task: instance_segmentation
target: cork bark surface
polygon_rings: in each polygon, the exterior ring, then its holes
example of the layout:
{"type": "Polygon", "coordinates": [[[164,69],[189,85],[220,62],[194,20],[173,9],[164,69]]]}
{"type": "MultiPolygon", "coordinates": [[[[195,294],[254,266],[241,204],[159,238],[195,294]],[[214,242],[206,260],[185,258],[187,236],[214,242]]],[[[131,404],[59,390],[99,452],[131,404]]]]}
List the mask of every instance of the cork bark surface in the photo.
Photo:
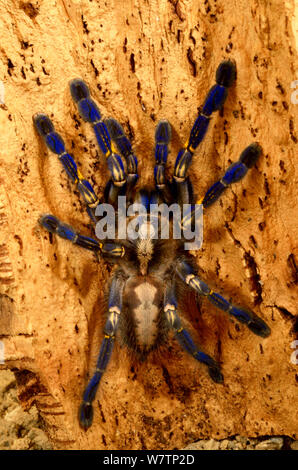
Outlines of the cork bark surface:
{"type": "Polygon", "coordinates": [[[53,447],[57,449],[168,449],[181,448],[198,439],[222,439],[232,436],[285,435],[298,439],[297,401],[298,370],[294,342],[297,338],[297,181],[295,154],[297,159],[297,100],[294,81],[298,76],[294,5],[292,1],[273,0],[270,4],[264,0],[148,1],[51,0],[27,1],[0,1],[1,44],[0,49],[1,92],[0,175],[0,343],[5,362],[0,367],[12,369],[17,375],[19,399],[26,409],[36,404],[53,447]],[[182,351],[171,336],[163,349],[150,356],[146,362],[138,363],[129,351],[117,344],[96,396],[93,426],[86,433],[78,426],[77,411],[88,374],[92,374],[102,337],[105,286],[111,271],[104,262],[98,263],[93,255],[63,240],[48,235],[36,222],[41,214],[51,213],[89,235],[88,217],[78,193],[67,179],[57,158],[48,152],[33,128],[32,115],[39,111],[49,114],[86,177],[101,197],[109,176],[91,129],[82,121],[71,99],[68,81],[79,76],[86,81],[104,116],[114,116],[123,124],[139,160],[140,184],[153,183],[153,157],[154,129],[159,119],[166,118],[172,123],[172,138],[168,169],[171,174],[178,150],[183,146],[207,91],[213,85],[217,65],[225,58],[235,59],[237,66],[237,79],[221,112],[213,115],[207,136],[197,151],[190,172],[196,193],[201,196],[251,142],[257,141],[263,146],[263,156],[245,178],[228,190],[220,200],[204,214],[204,247],[194,255],[207,282],[236,303],[252,309],[270,325],[272,332],[268,339],[261,339],[205,301],[196,307],[192,297],[181,307],[194,337],[204,350],[221,362],[225,381],[223,385],[214,384],[203,367],[182,351]]]}

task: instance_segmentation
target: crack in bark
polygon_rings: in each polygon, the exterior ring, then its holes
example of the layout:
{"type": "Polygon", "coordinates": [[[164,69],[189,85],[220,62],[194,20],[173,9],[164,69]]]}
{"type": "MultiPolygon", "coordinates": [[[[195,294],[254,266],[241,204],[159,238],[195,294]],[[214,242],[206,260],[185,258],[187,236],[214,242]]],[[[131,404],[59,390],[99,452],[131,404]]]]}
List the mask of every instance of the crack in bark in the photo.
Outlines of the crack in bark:
{"type": "Polygon", "coordinates": [[[174,9],[175,13],[181,22],[185,21],[185,15],[182,10],[181,4],[180,4],[179,0],[170,0],[170,2],[174,7],[174,9]]]}
{"type": "Polygon", "coordinates": [[[261,303],[263,299],[262,296],[262,287],[261,280],[258,268],[253,256],[252,257],[251,252],[246,250],[243,246],[239,240],[237,240],[233,233],[231,228],[226,221],[225,226],[235,245],[241,248],[243,255],[244,262],[249,274],[248,278],[250,282],[250,290],[254,297],[254,304],[257,305],[261,303]]]}
{"type": "Polygon", "coordinates": [[[293,253],[292,253],[288,256],[287,261],[287,263],[290,269],[293,281],[292,279],[292,281],[295,285],[296,284],[298,283],[298,268],[296,262],[295,257],[293,253]]]}
{"type": "Polygon", "coordinates": [[[291,335],[297,335],[298,331],[298,315],[296,315],[292,313],[284,307],[274,304],[272,305],[267,305],[264,307],[269,308],[276,308],[280,313],[284,320],[289,321],[292,325],[292,326],[289,333],[291,335]]]}
{"type": "Polygon", "coordinates": [[[188,48],[187,53],[187,58],[191,66],[192,70],[192,74],[195,78],[197,75],[197,64],[195,60],[193,58],[193,50],[190,48],[188,48]]]}

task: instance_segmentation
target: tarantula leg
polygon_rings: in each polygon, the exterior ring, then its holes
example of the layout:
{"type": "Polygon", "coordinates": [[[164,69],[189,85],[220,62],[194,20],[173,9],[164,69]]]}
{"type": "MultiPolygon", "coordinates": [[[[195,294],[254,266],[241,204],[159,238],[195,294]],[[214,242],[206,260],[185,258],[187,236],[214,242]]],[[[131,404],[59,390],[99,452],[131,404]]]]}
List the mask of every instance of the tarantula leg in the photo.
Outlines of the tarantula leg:
{"type": "Polygon", "coordinates": [[[125,253],[125,249],[122,245],[118,243],[108,242],[100,242],[90,237],[85,236],[80,234],[74,229],[70,225],[62,223],[58,218],[49,214],[47,214],[42,216],[39,220],[39,222],[48,232],[57,234],[58,236],[62,238],[70,241],[74,244],[79,246],[85,249],[98,253],[98,252],[103,256],[116,258],[123,257],[125,253]]]}
{"type": "Polygon", "coordinates": [[[191,130],[190,135],[185,145],[179,152],[175,164],[173,177],[176,188],[178,201],[182,204],[191,203],[192,193],[192,187],[187,177],[188,169],[191,163],[194,152],[203,139],[208,129],[211,114],[222,107],[227,97],[227,89],[232,86],[236,77],[236,69],[235,64],[231,61],[224,61],[218,66],[216,74],[216,84],[210,90],[206,98],[201,112],[198,116],[191,130]]]}
{"type": "Polygon", "coordinates": [[[221,383],[223,382],[223,376],[220,370],[220,366],[215,360],[205,353],[199,350],[195,344],[189,332],[182,326],[181,321],[176,311],[177,305],[176,299],[173,287],[173,284],[166,291],[165,295],[164,304],[164,311],[167,321],[169,325],[175,332],[175,336],[180,345],[186,352],[190,354],[198,361],[204,363],[208,367],[208,371],[210,376],[214,382],[221,383]]]}
{"type": "Polygon", "coordinates": [[[79,421],[81,426],[86,430],[91,426],[93,418],[93,411],[92,402],[93,402],[102,376],[105,371],[111,356],[114,344],[115,336],[118,325],[122,307],[122,294],[124,285],[124,281],[122,277],[115,275],[110,288],[108,316],[104,329],[104,336],[97,361],[95,372],[84,391],[82,402],[79,409],[79,421]]]}
{"type": "Polygon", "coordinates": [[[157,190],[162,196],[165,202],[170,202],[172,198],[170,189],[169,184],[165,176],[165,166],[167,162],[168,152],[168,147],[171,137],[171,126],[167,120],[160,120],[156,127],[155,134],[155,159],[156,163],[154,168],[154,172],[155,184],[157,190]]]}
{"type": "Polygon", "coordinates": [[[48,232],[57,234],[60,237],[67,240],[71,241],[72,243],[91,251],[97,252],[102,250],[103,244],[92,238],[84,236],[80,234],[69,225],[62,223],[59,219],[52,215],[46,214],[39,219],[39,222],[48,232]]]}
{"type": "Polygon", "coordinates": [[[100,112],[95,102],[90,96],[90,92],[84,81],[80,79],[75,79],[70,82],[70,90],[73,99],[77,105],[79,113],[83,119],[91,124],[95,133],[98,144],[101,150],[106,157],[107,165],[111,173],[112,179],[112,184],[114,187],[114,192],[118,192],[126,183],[126,177],[124,161],[121,156],[117,154],[110,136],[106,123],[102,120],[100,112]]]}
{"type": "Polygon", "coordinates": [[[234,316],[239,322],[243,323],[255,334],[265,338],[270,335],[270,328],[262,319],[252,312],[243,308],[235,306],[223,297],[209,288],[209,286],[196,275],[192,267],[182,260],[176,265],[176,271],[180,278],[190,287],[196,291],[199,295],[203,295],[213,304],[220,309],[234,316]]]}
{"type": "Polygon", "coordinates": [[[112,139],[115,143],[121,155],[125,158],[126,162],[127,172],[127,192],[129,193],[137,181],[139,176],[137,170],[138,162],[136,157],[132,150],[132,147],[130,142],[126,136],[122,127],[120,123],[116,119],[112,118],[107,118],[105,122],[108,128],[112,139]]]}
{"type": "Polygon", "coordinates": [[[198,116],[192,128],[188,139],[183,148],[179,151],[174,168],[174,179],[177,183],[179,185],[185,181],[188,169],[191,163],[194,152],[203,139],[208,129],[211,114],[217,110],[221,109],[227,97],[229,87],[231,87],[235,80],[236,76],[236,67],[233,61],[228,60],[221,63],[217,69],[216,74],[216,84],[210,89],[204,102],[202,110],[198,116]]]}
{"type": "Polygon", "coordinates": [[[236,78],[236,67],[234,62],[228,60],[222,62],[218,67],[216,73],[216,83],[209,91],[206,98],[201,112],[195,122],[191,130],[189,139],[184,147],[192,153],[193,153],[205,136],[210,120],[211,113],[221,109],[228,95],[228,90],[233,84],[236,78]]]}
{"type": "Polygon", "coordinates": [[[204,208],[207,208],[217,200],[228,186],[242,179],[246,174],[248,170],[252,168],[260,156],[262,152],[261,147],[257,143],[253,143],[246,148],[241,154],[238,161],[231,164],[222,178],[211,186],[208,190],[203,198],[198,203],[202,203],[204,208]]]}
{"type": "Polygon", "coordinates": [[[76,184],[78,189],[82,196],[87,206],[87,211],[93,222],[96,222],[94,211],[99,202],[99,201],[90,183],[84,179],[71,155],[66,151],[64,142],[61,136],[56,132],[53,124],[49,117],[45,114],[36,114],[33,118],[34,124],[38,133],[43,139],[46,145],[51,151],[57,155],[71,181],[76,184]]]}

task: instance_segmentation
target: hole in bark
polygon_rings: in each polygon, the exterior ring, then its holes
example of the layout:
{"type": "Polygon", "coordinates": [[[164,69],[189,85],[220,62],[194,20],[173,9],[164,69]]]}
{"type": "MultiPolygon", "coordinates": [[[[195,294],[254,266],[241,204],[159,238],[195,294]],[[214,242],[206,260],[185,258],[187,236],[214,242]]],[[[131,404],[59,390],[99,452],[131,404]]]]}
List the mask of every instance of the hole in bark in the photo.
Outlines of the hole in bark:
{"type": "Polygon", "coordinates": [[[135,61],[133,52],[130,56],[130,64],[131,70],[134,74],[135,72],[135,61]]]}
{"type": "Polygon", "coordinates": [[[298,282],[298,268],[296,262],[295,257],[292,253],[288,256],[287,261],[288,267],[290,268],[292,279],[294,284],[297,284],[298,282]]]}
{"type": "Polygon", "coordinates": [[[260,222],[258,226],[260,231],[263,231],[266,225],[266,223],[264,222],[260,222]]]}
{"type": "Polygon", "coordinates": [[[21,2],[20,5],[20,9],[22,9],[25,13],[28,16],[32,19],[33,19],[37,16],[39,12],[39,8],[34,6],[31,2],[21,2]]]}
{"type": "Polygon", "coordinates": [[[187,58],[191,66],[192,70],[192,74],[195,78],[197,75],[197,65],[193,58],[193,50],[190,48],[188,48],[187,54],[187,58]]]}

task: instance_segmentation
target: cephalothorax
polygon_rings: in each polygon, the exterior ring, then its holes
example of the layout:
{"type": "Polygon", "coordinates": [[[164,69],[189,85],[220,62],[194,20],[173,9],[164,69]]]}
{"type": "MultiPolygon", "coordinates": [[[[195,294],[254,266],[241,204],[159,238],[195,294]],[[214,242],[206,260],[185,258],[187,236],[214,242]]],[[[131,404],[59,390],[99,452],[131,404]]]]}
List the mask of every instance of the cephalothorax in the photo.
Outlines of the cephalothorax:
{"type": "MultiPolygon", "coordinates": [[[[216,84],[210,89],[185,145],[178,153],[172,179],[168,180],[165,173],[171,130],[168,120],[159,121],[155,134],[155,166],[154,170],[155,190],[135,188],[138,179],[137,160],[120,124],[114,119],[103,120],[96,104],[91,98],[88,88],[80,78],[70,81],[71,94],[83,119],[92,125],[100,148],[105,156],[111,176],[104,193],[104,202],[112,205],[117,212],[118,196],[126,196],[127,208],[137,201],[148,213],[148,222],[144,217],[140,238],[131,237],[100,240],[82,235],[52,215],[43,215],[39,221],[45,229],[84,248],[97,253],[116,266],[111,280],[104,335],[95,371],[85,390],[79,412],[80,425],[86,429],[92,424],[93,414],[92,404],[101,378],[111,357],[116,332],[142,361],[154,349],[166,340],[169,330],[173,330],[176,338],[184,350],[207,366],[211,378],[218,383],[223,381],[219,363],[205,353],[199,350],[178,314],[179,294],[184,287],[192,289],[198,294],[205,297],[213,304],[247,326],[255,334],[266,338],[270,333],[270,329],[263,320],[249,310],[234,305],[213,290],[199,277],[192,257],[184,248],[184,239],[162,239],[153,236],[150,230],[149,215],[150,206],[160,203],[171,204],[175,202],[180,206],[190,204],[190,212],[179,224],[184,227],[193,224],[196,204],[200,203],[205,210],[218,199],[228,186],[244,177],[248,170],[252,168],[261,154],[261,147],[256,143],[249,145],[241,154],[238,160],[229,167],[223,177],[212,185],[201,200],[196,201],[190,180],[187,174],[194,152],[203,139],[214,111],[221,109],[226,99],[228,90],[236,79],[236,67],[232,61],[223,61],[216,70],[216,84]]],[[[46,114],[36,114],[34,118],[35,127],[49,149],[57,155],[70,179],[75,183],[85,202],[91,221],[97,223],[95,209],[101,204],[90,183],[84,179],[71,155],[66,151],[64,143],[46,114]]]]}

